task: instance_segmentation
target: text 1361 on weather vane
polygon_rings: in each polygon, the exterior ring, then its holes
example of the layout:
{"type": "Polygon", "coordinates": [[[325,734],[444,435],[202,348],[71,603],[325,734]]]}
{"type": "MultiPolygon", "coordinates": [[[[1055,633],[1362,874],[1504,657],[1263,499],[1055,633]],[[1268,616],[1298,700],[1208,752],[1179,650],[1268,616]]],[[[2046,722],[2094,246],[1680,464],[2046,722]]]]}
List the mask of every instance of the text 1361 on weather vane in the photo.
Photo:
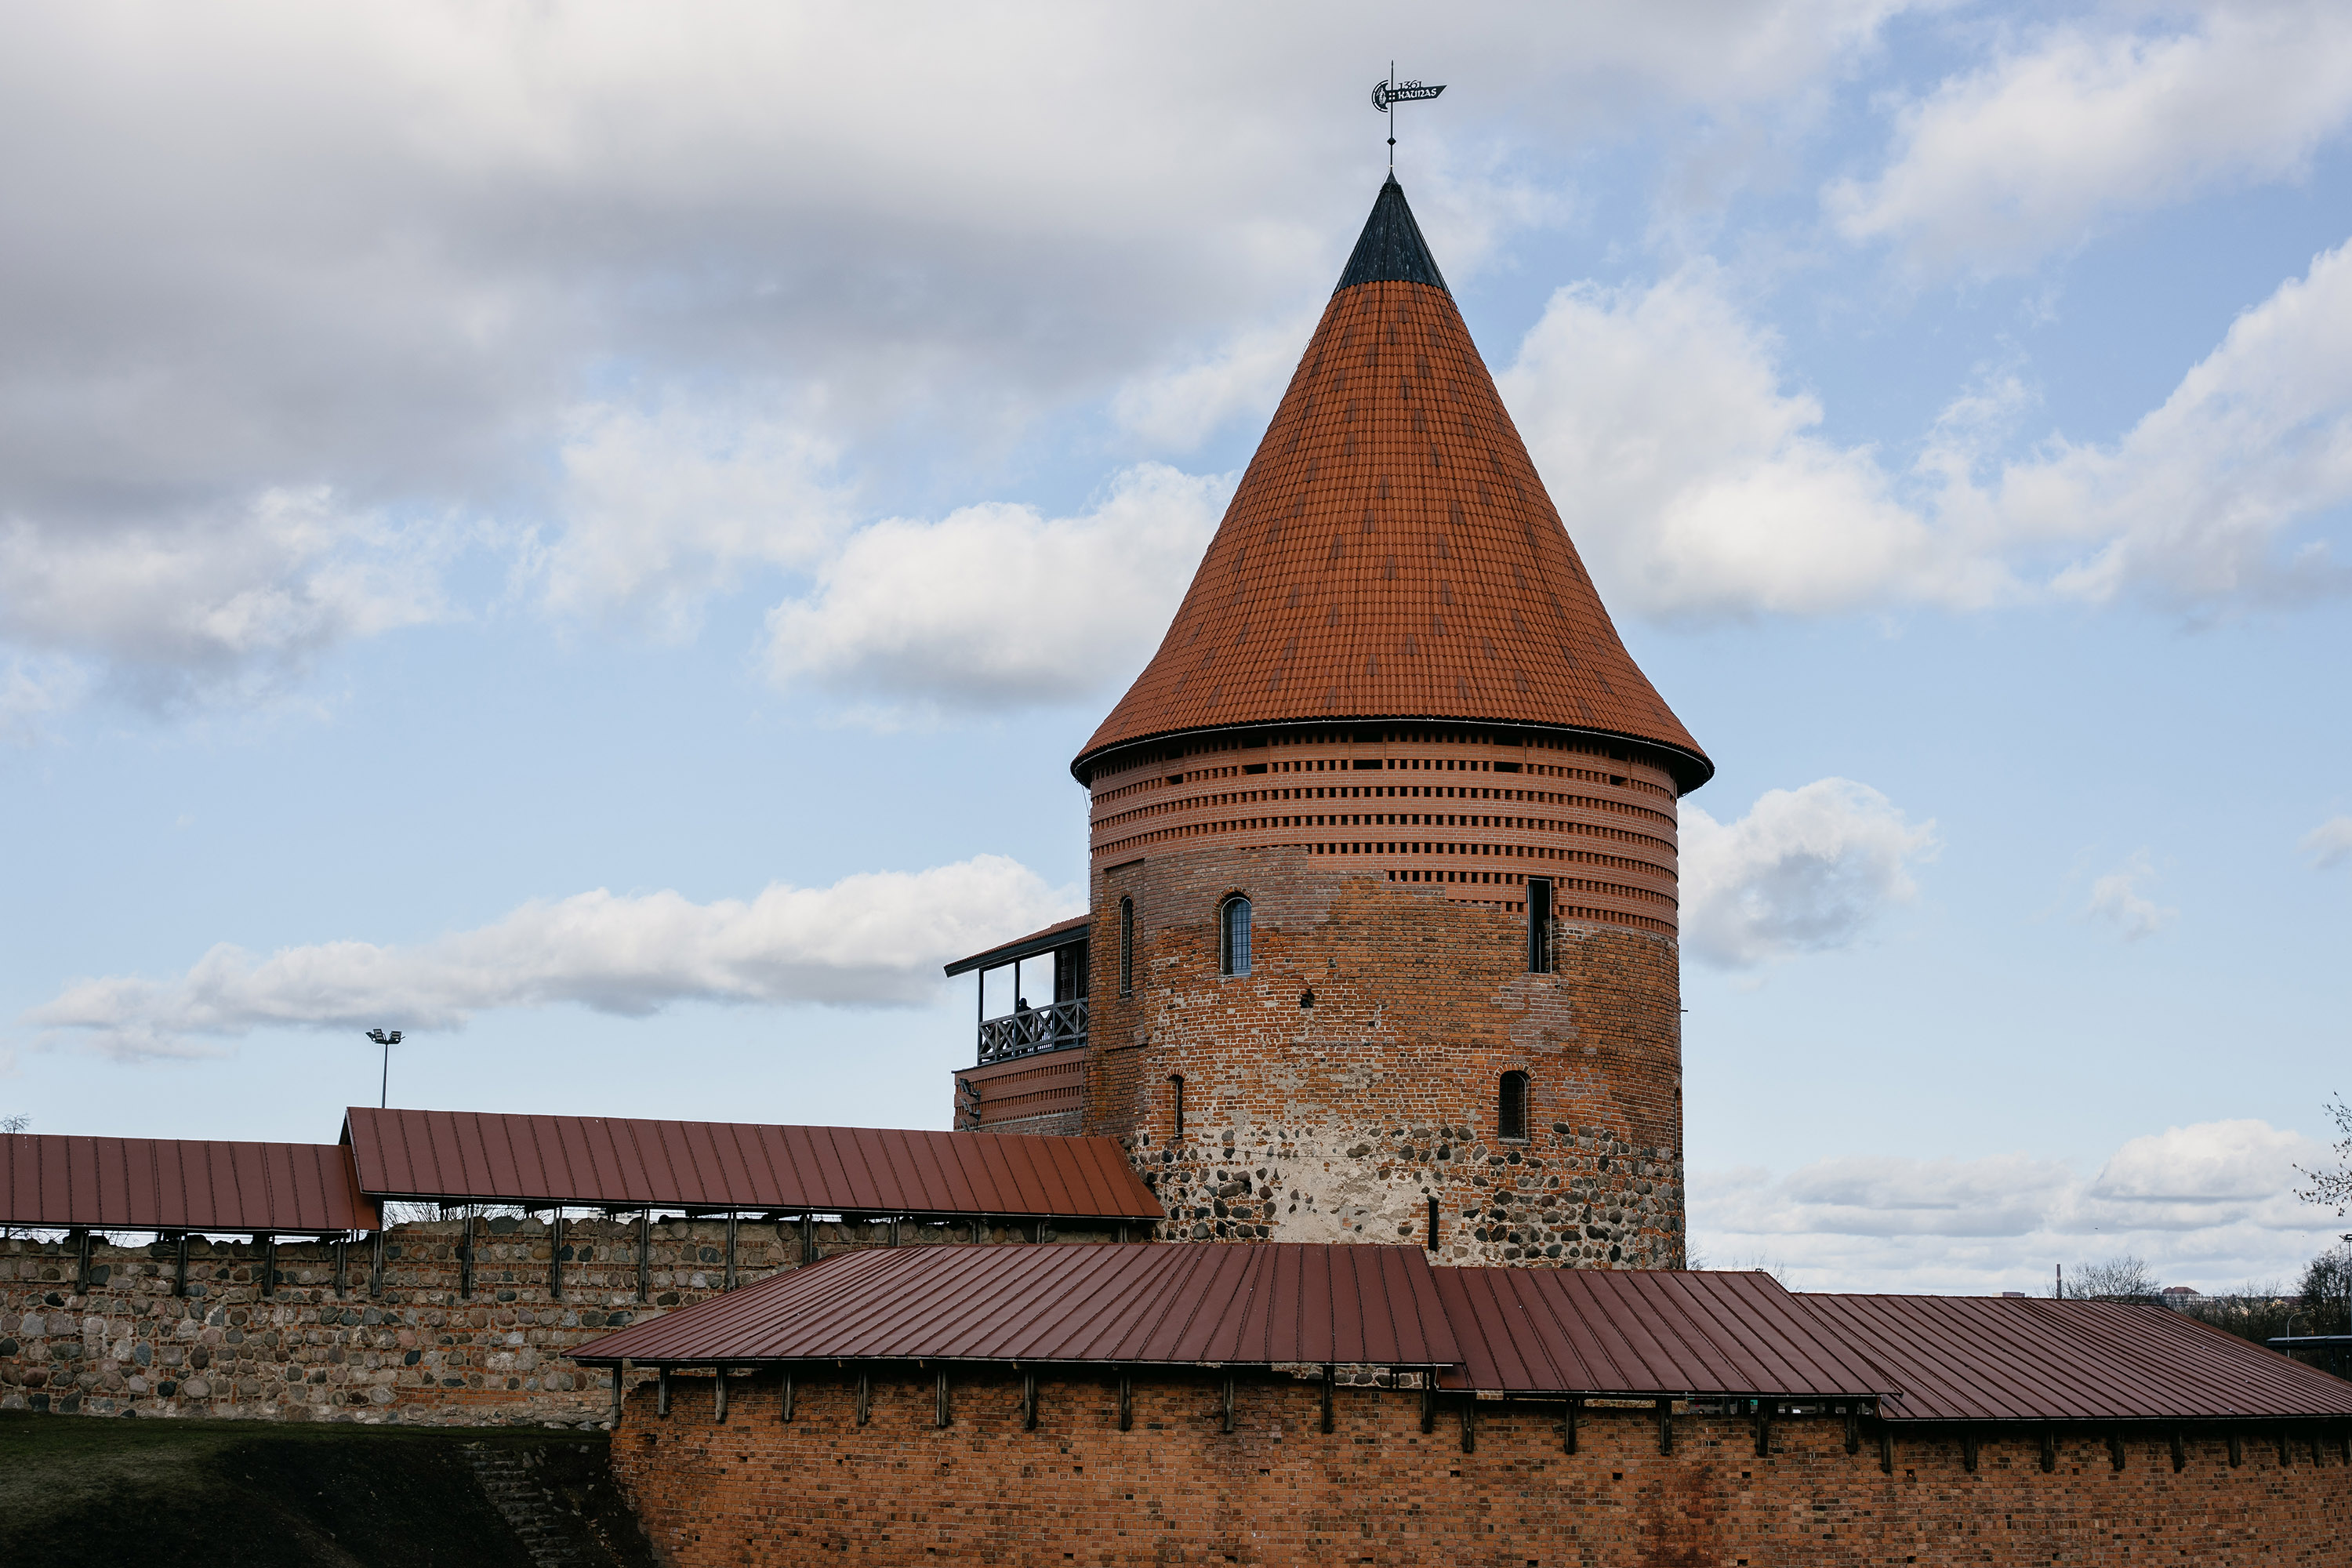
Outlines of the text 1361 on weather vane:
{"type": "Polygon", "coordinates": [[[1371,101],[1376,110],[1389,117],[1390,168],[1393,173],[1395,140],[1393,112],[1398,102],[1434,100],[1446,89],[1444,84],[1427,85],[1416,79],[1396,79],[1392,62],[1390,75],[1371,89],[1371,101]]]}

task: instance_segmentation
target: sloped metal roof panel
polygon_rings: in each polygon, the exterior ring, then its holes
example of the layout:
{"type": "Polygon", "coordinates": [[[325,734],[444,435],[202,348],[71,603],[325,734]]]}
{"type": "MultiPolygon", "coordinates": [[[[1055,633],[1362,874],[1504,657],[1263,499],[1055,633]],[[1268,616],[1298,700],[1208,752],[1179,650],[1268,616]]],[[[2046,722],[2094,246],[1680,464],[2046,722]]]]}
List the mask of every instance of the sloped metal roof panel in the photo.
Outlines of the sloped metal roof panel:
{"type": "Polygon", "coordinates": [[[237,1232],[321,1232],[373,1229],[380,1224],[377,1209],[357,1184],[349,1152],[340,1145],[112,1138],[16,1133],[0,1136],[0,1224],[41,1226],[237,1232]]]}
{"type": "Polygon", "coordinates": [[[1436,1269],[1437,1289],[1465,1355],[1462,1370],[1447,1383],[1483,1390],[1609,1395],[1869,1397],[1895,1389],[1891,1376],[1845,1343],[1767,1274],[1735,1272],[1537,1269],[1494,1267],[1436,1269]]]}
{"type": "Polygon", "coordinates": [[[826,1360],[912,1360],[1261,1365],[1281,1363],[1451,1365],[1460,1358],[1430,1268],[1418,1248],[1313,1245],[1022,1244],[987,1247],[937,1245],[849,1252],[602,1338],[571,1352],[573,1360],[600,1364],[621,1360],[680,1363],[826,1360]]]}
{"type": "Polygon", "coordinates": [[[1898,1379],[1900,1394],[1881,1404],[1890,1419],[1971,1420],[2211,1419],[2352,1415],[2352,1384],[2163,1307],[2079,1300],[1808,1294],[1797,1298],[1832,1330],[1898,1379]]]}
{"type": "Polygon", "coordinates": [[[499,1202],[809,1209],[831,1212],[1157,1219],[1164,1213],[1111,1139],[1025,1137],[1020,1135],[352,1108],[344,1132],[363,1191],[383,1195],[464,1198],[499,1202]]]}

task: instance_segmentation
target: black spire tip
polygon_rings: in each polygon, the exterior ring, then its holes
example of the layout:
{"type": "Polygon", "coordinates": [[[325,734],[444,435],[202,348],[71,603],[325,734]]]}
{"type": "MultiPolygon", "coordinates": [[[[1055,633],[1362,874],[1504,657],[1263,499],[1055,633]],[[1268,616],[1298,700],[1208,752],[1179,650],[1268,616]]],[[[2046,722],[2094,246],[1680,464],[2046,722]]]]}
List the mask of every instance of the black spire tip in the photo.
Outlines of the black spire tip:
{"type": "Polygon", "coordinates": [[[1391,173],[1378,195],[1370,215],[1334,292],[1375,281],[1399,281],[1429,285],[1450,293],[1395,177],[1391,173]]]}

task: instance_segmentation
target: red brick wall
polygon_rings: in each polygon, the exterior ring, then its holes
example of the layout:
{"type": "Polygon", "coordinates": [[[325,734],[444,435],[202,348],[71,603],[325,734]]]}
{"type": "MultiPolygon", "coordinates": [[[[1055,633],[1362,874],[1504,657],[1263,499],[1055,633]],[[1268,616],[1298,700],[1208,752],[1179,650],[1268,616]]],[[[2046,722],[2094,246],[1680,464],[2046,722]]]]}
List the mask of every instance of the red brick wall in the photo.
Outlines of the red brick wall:
{"type": "Polygon", "coordinates": [[[1677,949],[1672,938],[1620,926],[1561,923],[1553,973],[1528,973],[1525,914],[1293,848],[1217,844],[1168,850],[1097,872],[1087,1131],[1118,1135],[1171,1215],[1161,1233],[1173,1239],[1423,1240],[1428,1198],[1439,1199],[1441,1260],[1678,1268],[1685,1257],[1677,949]],[[1215,911],[1233,890],[1254,901],[1253,967],[1247,977],[1219,974],[1215,911]],[[1528,1138],[1504,1142],[1496,1125],[1501,1074],[1529,1074],[1528,1138]],[[1133,900],[1138,931],[1134,994],[1118,994],[1118,908],[1133,900]],[[1184,1078],[1184,1137],[1175,1137],[1172,1074],[1184,1078]]]}
{"type": "Polygon", "coordinates": [[[1973,1474],[1952,1437],[1902,1437],[1892,1474],[1882,1474],[1874,1440],[1850,1457],[1835,1419],[1776,1422],[1769,1458],[1755,1457],[1752,1427],[1741,1418],[1677,1416],[1673,1456],[1658,1454],[1654,1415],[1643,1410],[1588,1411],[1575,1456],[1563,1453],[1555,1414],[1482,1401],[1474,1452],[1465,1454],[1454,1406],[1423,1436],[1417,1394],[1340,1388],[1332,1434],[1322,1434],[1312,1384],[1261,1377],[1238,1384],[1236,1431],[1223,1434],[1209,1381],[1137,1383],[1131,1431],[1118,1430],[1115,1394],[1107,1381],[1045,1381],[1037,1430],[1021,1428],[1018,1380],[998,1372],[956,1381],[950,1427],[935,1429],[930,1381],[876,1382],[868,1425],[856,1426],[845,1373],[800,1384],[793,1423],[782,1424],[776,1376],[731,1379],[729,1420],[713,1423],[710,1378],[676,1378],[670,1416],[655,1416],[651,1390],[637,1390],[612,1448],[614,1468],[657,1547],[678,1568],[807,1563],[1370,1563],[1799,1568],[1895,1564],[2340,1563],[2352,1539],[2352,1492],[2338,1448],[2315,1467],[2307,1442],[2285,1468],[2269,1440],[2250,1438],[2234,1469],[2218,1432],[2196,1433],[2179,1474],[2161,1438],[2134,1436],[2116,1472],[2099,1432],[2067,1432],[2052,1474],[2040,1470],[2039,1434],[1983,1440],[1973,1474]]]}

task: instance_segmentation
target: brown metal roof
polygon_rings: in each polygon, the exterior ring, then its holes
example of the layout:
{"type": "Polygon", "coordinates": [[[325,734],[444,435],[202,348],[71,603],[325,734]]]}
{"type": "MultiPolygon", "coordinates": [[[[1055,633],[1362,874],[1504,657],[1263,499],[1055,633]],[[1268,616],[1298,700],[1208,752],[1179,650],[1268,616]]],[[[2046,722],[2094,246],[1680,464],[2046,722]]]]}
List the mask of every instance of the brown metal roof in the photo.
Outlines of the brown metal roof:
{"type": "Polygon", "coordinates": [[[1465,1267],[1437,1269],[1437,1289],[1465,1354],[1462,1373],[1444,1380],[1452,1385],[1510,1392],[1646,1396],[1687,1395],[1865,1397],[1893,1391],[1898,1384],[1835,1334],[1767,1274],[1748,1272],[1685,1272],[1465,1267]]]}
{"type": "MultiPolygon", "coordinates": [[[[1704,784],[1714,766],[1624,649],[1449,293],[1431,283],[1381,279],[1341,288],[1332,298],[1159,651],[1072,764],[1083,783],[1094,756],[1117,745],[1181,731],[1305,721],[1413,719],[1533,724],[1623,736],[1663,748],[1683,789],[1704,784]]],[[[1402,210],[1402,193],[1381,196],[1402,210]]]]}
{"type": "Polygon", "coordinates": [[[355,1183],[348,1151],[337,1145],[110,1138],[16,1133],[0,1135],[0,1223],[13,1226],[236,1232],[325,1232],[377,1228],[378,1213],[355,1183]]]}
{"type": "Polygon", "coordinates": [[[2078,1420],[2352,1415],[2352,1384],[2161,1307],[2071,1300],[1806,1294],[1796,1298],[1834,1332],[1895,1378],[1901,1393],[1880,1406],[1887,1417],[1925,1420],[2078,1420]]]}
{"type": "Polygon", "coordinates": [[[950,978],[976,969],[995,967],[1085,940],[1092,916],[1083,914],[1055,923],[1039,931],[944,965],[945,973],[950,978]]]}
{"type": "Polygon", "coordinates": [[[1023,1215],[1157,1219],[1164,1213],[1111,1139],[352,1108],[344,1128],[363,1191],[383,1195],[467,1198],[519,1203],[793,1209],[841,1213],[1023,1215]]]}
{"type": "Polygon", "coordinates": [[[573,1360],[599,1364],[625,1359],[670,1363],[849,1359],[1256,1365],[1286,1363],[1444,1366],[1460,1360],[1429,1267],[1419,1248],[1352,1245],[1013,1244],[987,1247],[937,1245],[849,1252],[593,1341],[570,1352],[573,1360]]]}

